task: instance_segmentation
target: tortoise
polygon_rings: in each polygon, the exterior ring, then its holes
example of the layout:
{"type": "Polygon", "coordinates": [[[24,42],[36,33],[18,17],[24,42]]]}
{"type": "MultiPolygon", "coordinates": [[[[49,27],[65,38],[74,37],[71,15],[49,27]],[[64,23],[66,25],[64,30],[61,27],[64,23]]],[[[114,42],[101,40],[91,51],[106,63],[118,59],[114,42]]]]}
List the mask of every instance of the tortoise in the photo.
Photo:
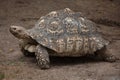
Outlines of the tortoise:
{"type": "Polygon", "coordinates": [[[103,60],[112,62],[115,61],[116,61],[116,57],[111,54],[107,53],[108,50],[107,47],[110,43],[111,42],[104,38],[103,38],[102,34],[98,31],[97,26],[95,23],[85,17],[82,16],[80,12],[75,12],[68,8],[64,8],[66,9],[56,10],[58,11],[53,11],[41,17],[32,29],[30,29],[26,30],[24,27],[18,26],[11,26],[10,29],[9,29],[12,34],[20,40],[21,49],[26,56],[31,54],[34,53],[36,57],[38,65],[41,69],[46,69],[50,68],[50,61],[49,56],[59,56],[63,57],[66,56],[75,57],[84,56],[90,54],[94,54],[101,57],[103,60]],[[30,53],[27,53],[28,52],[30,53]]]}

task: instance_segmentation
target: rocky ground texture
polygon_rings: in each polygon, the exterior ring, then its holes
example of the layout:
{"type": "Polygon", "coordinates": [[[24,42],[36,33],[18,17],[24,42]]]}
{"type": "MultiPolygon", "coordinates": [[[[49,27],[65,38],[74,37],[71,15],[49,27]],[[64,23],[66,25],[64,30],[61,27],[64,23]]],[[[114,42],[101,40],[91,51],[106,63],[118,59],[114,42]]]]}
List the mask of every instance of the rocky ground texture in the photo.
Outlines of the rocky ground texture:
{"type": "Polygon", "coordinates": [[[82,12],[84,16],[85,16],[98,24],[99,29],[106,38],[113,41],[112,45],[110,46],[110,50],[113,51],[114,55],[120,57],[120,1],[118,0],[0,0],[0,80],[120,80],[120,61],[119,61],[112,63],[105,62],[93,59],[94,58],[89,57],[89,58],[85,57],[77,58],[66,58],[52,57],[51,60],[51,68],[47,70],[42,70],[35,64],[36,62],[35,58],[33,57],[28,58],[23,56],[18,46],[18,39],[17,39],[10,34],[9,29],[10,25],[18,25],[23,26],[27,28],[32,28],[36,22],[39,18],[39,17],[44,15],[51,11],[56,10],[62,9],[68,7],[73,10],[82,12]]]}

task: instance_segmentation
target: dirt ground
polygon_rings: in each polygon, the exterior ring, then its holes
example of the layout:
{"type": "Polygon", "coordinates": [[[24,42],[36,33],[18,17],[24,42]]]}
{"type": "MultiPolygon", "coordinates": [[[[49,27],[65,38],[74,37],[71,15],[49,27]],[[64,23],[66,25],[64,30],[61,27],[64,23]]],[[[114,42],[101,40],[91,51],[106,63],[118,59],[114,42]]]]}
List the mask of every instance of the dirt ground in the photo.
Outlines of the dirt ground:
{"type": "Polygon", "coordinates": [[[23,26],[27,28],[32,28],[40,16],[44,15],[51,11],[56,10],[62,9],[68,7],[75,11],[79,11],[83,13],[83,15],[95,22],[99,25],[98,27],[99,29],[106,38],[113,41],[113,42],[110,48],[116,56],[120,57],[120,1],[118,0],[0,0],[0,80],[120,80],[120,61],[119,61],[112,63],[105,62],[93,59],[94,58],[89,57],[89,58],[85,57],[75,58],[68,58],[52,57],[51,60],[51,68],[47,70],[42,70],[35,64],[36,62],[35,58],[33,57],[28,58],[23,56],[18,46],[18,39],[17,39],[11,35],[8,29],[9,29],[10,25],[18,25],[23,26]]]}

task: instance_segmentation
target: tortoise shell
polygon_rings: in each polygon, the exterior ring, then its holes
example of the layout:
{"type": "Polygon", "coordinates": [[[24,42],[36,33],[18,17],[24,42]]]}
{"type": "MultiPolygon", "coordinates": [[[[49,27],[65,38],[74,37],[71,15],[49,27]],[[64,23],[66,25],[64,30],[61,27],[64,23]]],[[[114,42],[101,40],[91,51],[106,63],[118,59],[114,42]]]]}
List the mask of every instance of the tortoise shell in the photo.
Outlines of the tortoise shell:
{"type": "Polygon", "coordinates": [[[34,28],[30,29],[27,31],[30,36],[40,44],[45,47],[55,51],[59,55],[71,55],[76,56],[85,54],[90,53],[90,54],[100,49],[109,43],[107,40],[103,39],[101,35],[97,30],[96,24],[93,22],[83,17],[80,12],[75,12],[69,9],[70,8],[64,8],[66,9],[55,11],[53,11],[46,15],[40,18],[34,28]]]}

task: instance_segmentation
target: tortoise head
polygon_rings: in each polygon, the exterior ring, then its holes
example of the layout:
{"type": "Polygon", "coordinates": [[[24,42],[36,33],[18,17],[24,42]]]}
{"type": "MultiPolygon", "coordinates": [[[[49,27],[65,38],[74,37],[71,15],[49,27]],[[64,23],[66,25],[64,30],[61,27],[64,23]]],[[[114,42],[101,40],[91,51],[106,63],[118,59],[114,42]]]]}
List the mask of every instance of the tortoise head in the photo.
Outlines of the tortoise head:
{"type": "Polygon", "coordinates": [[[27,35],[26,30],[26,29],[20,26],[10,26],[10,27],[9,31],[16,37],[20,39],[25,39],[29,38],[29,35],[27,35]]]}

